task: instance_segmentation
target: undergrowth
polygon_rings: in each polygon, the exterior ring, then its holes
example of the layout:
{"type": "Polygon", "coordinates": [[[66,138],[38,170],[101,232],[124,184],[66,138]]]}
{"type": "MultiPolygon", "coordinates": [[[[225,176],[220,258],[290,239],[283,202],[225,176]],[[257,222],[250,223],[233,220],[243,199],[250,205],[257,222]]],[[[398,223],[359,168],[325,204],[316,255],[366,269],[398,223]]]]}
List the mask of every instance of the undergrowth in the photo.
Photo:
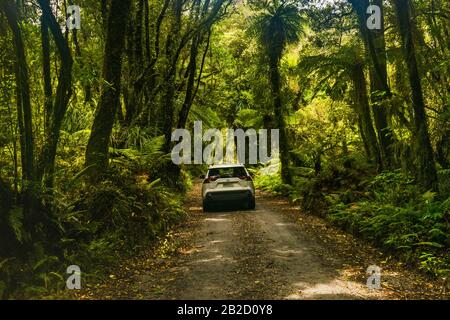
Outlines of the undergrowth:
{"type": "MultiPolygon", "coordinates": [[[[173,225],[181,221],[186,215],[182,204],[183,193],[165,186],[156,174],[158,170],[150,163],[163,163],[162,155],[152,150],[148,154],[138,153],[130,150],[116,150],[107,177],[97,184],[93,185],[84,181],[82,175],[69,174],[69,170],[73,170],[73,165],[60,170],[66,170],[69,176],[76,176],[76,180],[60,177],[63,187],[53,191],[47,200],[52,203],[51,220],[58,237],[50,250],[48,243],[36,242],[31,250],[24,256],[0,257],[0,299],[57,298],[65,295],[67,274],[65,269],[71,265],[79,266],[82,273],[82,283],[94,279],[101,279],[107,276],[105,270],[113,265],[121,258],[132,255],[155,241],[173,225]]],[[[10,214],[10,224],[18,239],[23,238],[22,217],[21,209],[15,209],[10,214]]],[[[188,177],[184,175],[185,179],[189,185],[188,177]]]]}
{"type": "Polygon", "coordinates": [[[440,170],[440,195],[430,192],[421,193],[412,177],[403,174],[400,170],[384,172],[377,175],[368,173],[366,167],[340,165],[336,162],[315,175],[307,176],[295,176],[293,186],[285,186],[278,175],[257,175],[255,182],[260,189],[283,195],[288,195],[293,202],[300,202],[303,211],[320,216],[330,221],[335,225],[372,243],[382,249],[394,255],[406,264],[417,267],[431,276],[445,278],[450,275],[450,189],[448,185],[448,170],[440,170]]]}
{"type": "Polygon", "coordinates": [[[326,197],[328,203],[327,218],[335,224],[393,253],[403,261],[409,264],[415,264],[428,273],[438,277],[447,277],[450,273],[450,257],[449,253],[450,243],[450,197],[443,200],[438,200],[433,192],[419,193],[412,179],[404,176],[401,172],[387,172],[376,176],[371,180],[366,182],[366,187],[360,199],[354,202],[346,203],[341,199],[339,193],[331,194],[326,197]]]}

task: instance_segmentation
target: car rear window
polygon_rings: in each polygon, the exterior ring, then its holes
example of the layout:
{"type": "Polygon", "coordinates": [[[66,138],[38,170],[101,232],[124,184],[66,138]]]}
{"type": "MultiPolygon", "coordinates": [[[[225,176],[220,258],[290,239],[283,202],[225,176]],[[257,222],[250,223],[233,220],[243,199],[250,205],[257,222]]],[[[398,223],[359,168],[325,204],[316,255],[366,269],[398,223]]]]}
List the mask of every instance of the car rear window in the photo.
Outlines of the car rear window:
{"type": "Polygon", "coordinates": [[[239,177],[246,176],[247,174],[244,167],[226,167],[222,168],[218,168],[210,169],[208,174],[210,177],[212,176],[220,178],[224,178],[239,177]]]}

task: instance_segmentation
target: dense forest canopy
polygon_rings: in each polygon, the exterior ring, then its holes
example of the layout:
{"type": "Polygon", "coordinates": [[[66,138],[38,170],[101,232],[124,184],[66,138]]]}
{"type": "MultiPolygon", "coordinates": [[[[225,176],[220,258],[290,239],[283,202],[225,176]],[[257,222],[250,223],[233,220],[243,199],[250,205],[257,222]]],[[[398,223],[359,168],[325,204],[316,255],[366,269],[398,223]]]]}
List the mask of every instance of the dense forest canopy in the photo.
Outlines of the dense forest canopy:
{"type": "Polygon", "coordinates": [[[389,250],[393,250],[436,277],[448,274],[450,179],[450,8],[447,0],[78,0],[0,0],[0,298],[48,293],[61,286],[65,265],[85,263],[95,272],[98,265],[113,258],[121,248],[132,250],[157,236],[184,215],[180,200],[192,177],[202,172],[198,166],[175,166],[170,160],[172,130],[179,128],[193,129],[194,121],[202,121],[204,128],[280,129],[279,173],[270,176],[259,172],[263,165],[252,166],[261,187],[288,195],[306,210],[323,216],[389,250]],[[72,4],[81,7],[80,28],[69,28],[67,10],[72,4]],[[372,18],[381,28],[368,28],[372,18]],[[370,6],[379,7],[380,11],[367,11],[370,6]]]}

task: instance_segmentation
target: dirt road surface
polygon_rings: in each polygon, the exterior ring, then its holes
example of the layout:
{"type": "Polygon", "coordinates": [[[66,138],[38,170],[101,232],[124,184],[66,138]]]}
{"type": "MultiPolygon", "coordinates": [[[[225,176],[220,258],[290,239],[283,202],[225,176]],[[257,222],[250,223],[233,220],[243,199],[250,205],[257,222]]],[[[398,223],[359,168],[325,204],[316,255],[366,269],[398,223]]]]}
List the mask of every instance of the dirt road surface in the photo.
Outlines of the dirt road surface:
{"type": "Polygon", "coordinates": [[[407,269],[392,258],[383,254],[370,246],[333,227],[319,217],[303,214],[286,200],[258,191],[256,210],[240,210],[235,208],[206,214],[202,212],[199,185],[189,193],[187,207],[190,215],[188,221],[161,243],[160,248],[126,262],[116,276],[112,275],[110,281],[93,287],[80,298],[131,299],[400,299],[447,298],[441,283],[433,281],[414,271],[407,269]],[[367,285],[367,268],[372,265],[382,268],[380,289],[370,289],[367,285]]]}

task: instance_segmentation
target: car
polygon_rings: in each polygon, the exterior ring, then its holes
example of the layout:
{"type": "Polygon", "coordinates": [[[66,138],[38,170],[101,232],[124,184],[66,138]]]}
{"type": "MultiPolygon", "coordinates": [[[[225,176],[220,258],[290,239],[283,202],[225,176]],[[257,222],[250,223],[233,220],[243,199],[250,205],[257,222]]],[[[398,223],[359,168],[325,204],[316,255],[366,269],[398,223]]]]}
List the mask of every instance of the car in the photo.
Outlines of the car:
{"type": "Polygon", "coordinates": [[[206,212],[211,211],[214,204],[227,204],[231,203],[244,204],[247,209],[255,209],[255,189],[252,178],[243,164],[221,164],[210,166],[206,175],[200,178],[203,178],[202,189],[203,211],[206,212]]]}

